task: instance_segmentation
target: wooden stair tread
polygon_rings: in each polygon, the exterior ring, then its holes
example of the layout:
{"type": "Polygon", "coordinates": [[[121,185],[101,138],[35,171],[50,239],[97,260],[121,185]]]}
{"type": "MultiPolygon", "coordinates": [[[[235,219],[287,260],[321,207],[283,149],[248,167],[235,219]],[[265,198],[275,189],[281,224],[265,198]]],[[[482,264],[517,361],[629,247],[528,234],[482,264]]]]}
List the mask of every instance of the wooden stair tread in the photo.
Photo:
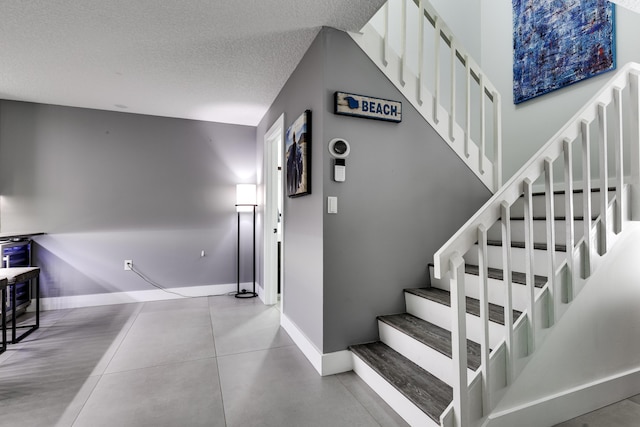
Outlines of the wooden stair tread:
{"type": "MultiPolygon", "coordinates": [[[[512,283],[522,285],[526,285],[526,274],[521,272],[512,272],[512,283]]],[[[498,280],[503,280],[503,270],[489,267],[488,270],[488,278],[498,280]]],[[[471,264],[465,264],[465,273],[470,275],[479,276],[479,266],[471,264]]],[[[534,275],[534,286],[538,288],[542,288],[547,282],[547,277],[538,275],[534,275]]],[[[429,268],[433,268],[435,266],[432,263],[428,264],[429,268]]]]}
{"type": "MultiPolygon", "coordinates": [[[[566,190],[562,189],[558,190],[553,190],[553,194],[557,195],[562,194],[566,194],[566,190]]],[[[584,189],[580,188],[581,189],[573,189],[572,193],[575,194],[580,194],[584,193],[584,189]]],[[[533,191],[532,196],[541,196],[545,195],[545,191],[537,191],[539,192],[534,192],[533,191]]],[[[590,192],[593,193],[597,193],[601,192],[601,188],[597,187],[598,188],[591,188],[590,192]]],[[[609,186],[607,189],[608,192],[612,192],[616,190],[616,187],[609,186]]],[[[522,197],[524,196],[519,196],[522,197]]]]}
{"type": "MultiPolygon", "coordinates": [[[[545,243],[534,243],[534,249],[539,250],[546,251],[549,246],[545,243]]],[[[525,249],[525,242],[513,241],[512,240],[511,245],[512,248],[516,248],[525,249]]],[[[486,245],[493,246],[502,246],[502,241],[498,240],[488,240],[486,245]]],[[[562,244],[556,244],[554,249],[558,252],[566,252],[566,245],[562,244]]]]}
{"type": "MultiPolygon", "coordinates": [[[[415,295],[450,307],[450,292],[445,290],[429,287],[431,288],[420,288],[406,289],[404,291],[415,295]]],[[[504,307],[491,303],[489,303],[489,319],[490,321],[504,325],[504,307]]],[[[479,317],[480,315],[480,303],[478,299],[466,296],[466,313],[479,317]]],[[[513,316],[514,322],[522,314],[521,311],[513,310],[513,316]]]]}
{"type": "MultiPolygon", "coordinates": [[[[488,278],[498,280],[503,280],[503,270],[494,268],[488,268],[488,278]]],[[[526,285],[526,274],[519,272],[512,272],[512,283],[526,285]]],[[[534,285],[538,288],[542,288],[547,282],[547,277],[544,276],[534,275],[534,285]]],[[[465,264],[465,273],[478,276],[479,274],[479,266],[474,265],[470,264],[465,264]]]]}
{"type": "MultiPolygon", "coordinates": [[[[448,357],[452,359],[452,353],[451,332],[408,313],[402,313],[393,315],[379,316],[379,320],[393,327],[401,332],[430,347],[448,357]]],[[[470,340],[467,340],[467,362],[468,368],[474,371],[478,369],[481,363],[481,345],[470,340]]]]}
{"type": "MultiPolygon", "coordinates": [[[[513,221],[524,221],[525,218],[522,216],[512,216],[509,218],[513,221]]],[[[546,221],[546,216],[534,216],[532,221],[546,221]]],[[[555,216],[554,219],[556,221],[566,221],[566,216],[555,216]]],[[[574,221],[582,221],[584,220],[584,216],[574,216],[574,221]]],[[[597,219],[598,217],[599,216],[596,215],[592,216],[592,221],[597,219]]]]}
{"type": "Polygon", "coordinates": [[[350,346],[349,349],[421,410],[438,424],[441,415],[453,399],[453,391],[451,387],[380,341],[372,343],[350,346]]]}

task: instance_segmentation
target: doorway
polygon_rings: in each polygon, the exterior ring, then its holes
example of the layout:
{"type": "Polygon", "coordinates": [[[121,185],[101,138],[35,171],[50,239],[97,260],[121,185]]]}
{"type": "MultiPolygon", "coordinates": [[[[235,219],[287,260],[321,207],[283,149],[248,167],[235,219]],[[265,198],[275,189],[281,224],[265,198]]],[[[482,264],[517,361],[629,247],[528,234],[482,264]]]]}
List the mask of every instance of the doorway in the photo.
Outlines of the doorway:
{"type": "Polygon", "coordinates": [[[264,246],[263,250],[264,256],[264,304],[269,305],[277,304],[279,297],[284,302],[282,296],[284,292],[283,277],[284,216],[283,211],[284,198],[283,193],[283,174],[282,163],[284,139],[284,114],[282,114],[269,129],[264,136],[265,205],[264,212],[264,225],[263,229],[264,237],[264,246]]]}

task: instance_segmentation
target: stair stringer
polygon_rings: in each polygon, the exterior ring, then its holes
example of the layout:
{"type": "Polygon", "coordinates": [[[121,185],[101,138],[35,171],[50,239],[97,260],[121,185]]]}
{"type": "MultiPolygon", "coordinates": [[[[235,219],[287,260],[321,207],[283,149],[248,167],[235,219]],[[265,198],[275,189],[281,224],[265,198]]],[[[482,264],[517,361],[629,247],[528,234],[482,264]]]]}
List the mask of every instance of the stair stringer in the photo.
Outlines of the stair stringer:
{"type": "Polygon", "coordinates": [[[500,397],[495,408],[477,424],[486,427],[529,426],[554,425],[640,393],[640,358],[637,354],[635,334],[624,330],[637,330],[636,304],[640,301],[640,292],[636,291],[635,278],[640,272],[633,254],[640,251],[640,222],[626,222],[621,234],[609,236],[614,240],[610,252],[602,256],[596,255],[597,268],[589,279],[583,281],[583,293],[563,313],[563,323],[556,323],[547,333],[534,355],[528,357],[527,364],[514,383],[500,391],[500,397]],[[565,372],[574,365],[579,367],[557,380],[558,371],[565,372]],[[554,360],[555,370],[541,369],[542,365],[550,366],[549,360],[554,360]],[[617,283],[621,285],[609,296],[604,293],[617,283]],[[605,322],[596,320],[603,312],[608,316],[605,322]],[[535,391],[527,394],[526,389],[535,391]],[[615,362],[607,362],[613,358],[615,362]]]}
{"type": "MultiPolygon", "coordinates": [[[[561,291],[563,303],[554,307],[550,293],[548,282],[537,295],[534,303],[535,318],[539,320],[534,323],[534,340],[532,349],[528,348],[530,322],[526,322],[527,310],[523,311],[523,315],[514,324],[514,332],[513,351],[515,352],[514,363],[510,370],[507,356],[506,342],[501,342],[499,348],[503,350],[505,356],[498,361],[491,353],[489,373],[490,382],[488,394],[490,400],[485,407],[485,415],[469,412],[472,425],[485,427],[492,426],[489,422],[496,413],[496,407],[509,393],[512,385],[526,368],[530,361],[544,348],[544,344],[571,306],[573,302],[591,278],[574,277],[572,281],[572,291],[568,286],[569,281],[566,275],[569,270],[565,259],[557,268],[555,275],[558,282],[558,287],[561,291]],[[555,319],[551,319],[551,313],[555,309],[555,319]],[[498,381],[493,378],[497,372],[499,376],[498,381]],[[569,296],[570,291],[573,296],[569,296]]],[[[601,256],[593,250],[590,262],[592,274],[597,270],[621,236],[615,233],[613,225],[614,217],[613,212],[617,206],[615,197],[608,203],[609,221],[606,231],[609,244],[608,250],[601,256]]],[[[585,264],[585,252],[580,249],[585,246],[585,242],[582,238],[576,245],[573,255],[574,266],[570,271],[579,271],[581,266],[585,264]]],[[[600,226],[600,215],[593,222],[590,235],[591,247],[596,248],[605,229],[600,226]]],[[[482,403],[482,395],[470,388],[469,392],[470,400],[475,399],[482,403]]],[[[629,197],[631,186],[625,185],[625,198],[629,197]]],[[[630,217],[626,214],[623,219],[626,225],[630,221],[630,217]]],[[[471,407],[479,403],[472,402],[471,407]]]]}
{"type": "MultiPolygon", "coordinates": [[[[474,141],[470,141],[465,150],[465,130],[456,122],[442,105],[438,103],[436,114],[434,114],[435,96],[424,86],[420,87],[420,78],[411,71],[402,66],[402,59],[391,49],[386,50],[386,61],[384,55],[384,40],[375,29],[372,24],[368,23],[357,33],[349,33],[352,38],[376,65],[422,116],[439,134],[488,189],[494,192],[500,187],[500,171],[494,168],[502,169],[499,161],[495,163],[480,151],[478,144],[474,141]],[[437,121],[433,120],[435,116],[439,117],[437,121]]],[[[499,97],[496,91],[493,96],[499,97]]]]}
{"type": "MultiPolygon", "coordinates": [[[[512,349],[514,364],[509,368],[508,348],[504,338],[494,347],[489,357],[488,375],[483,374],[481,366],[474,377],[470,377],[468,390],[469,416],[472,426],[493,426],[487,423],[495,412],[494,407],[509,393],[512,382],[517,379],[544,343],[570,307],[572,302],[579,294],[589,280],[581,277],[573,277],[571,291],[568,286],[569,281],[566,275],[568,271],[579,271],[585,263],[585,253],[582,249],[585,245],[584,239],[579,239],[573,251],[573,268],[569,270],[566,259],[562,259],[555,270],[555,276],[562,294],[563,304],[555,307],[555,319],[550,318],[552,300],[548,283],[540,289],[536,295],[534,307],[536,317],[533,347],[529,350],[529,324],[526,309],[514,324],[512,349]],[[482,377],[489,378],[488,391],[489,402],[483,402],[482,377]]],[[[601,227],[601,215],[594,219],[590,234],[590,246],[595,249],[602,240],[601,234],[606,232],[608,245],[602,256],[598,254],[594,249],[590,262],[592,274],[598,269],[621,236],[614,231],[614,214],[617,204],[615,197],[608,204],[607,227],[601,227]]],[[[441,279],[436,279],[432,286],[444,289],[449,289],[450,273],[446,273],[441,279]]],[[[469,323],[469,315],[467,314],[468,339],[479,340],[476,330],[478,326],[469,323]]],[[[443,419],[453,419],[453,407],[451,404],[443,415],[443,419]]],[[[628,199],[630,192],[630,185],[625,185],[623,198],[628,199]]],[[[515,425],[512,417],[508,422],[499,426],[515,425]]],[[[625,225],[631,219],[628,213],[623,218],[625,225]]],[[[465,278],[471,276],[465,273],[465,278]]],[[[465,280],[465,287],[469,280],[465,280]]]]}

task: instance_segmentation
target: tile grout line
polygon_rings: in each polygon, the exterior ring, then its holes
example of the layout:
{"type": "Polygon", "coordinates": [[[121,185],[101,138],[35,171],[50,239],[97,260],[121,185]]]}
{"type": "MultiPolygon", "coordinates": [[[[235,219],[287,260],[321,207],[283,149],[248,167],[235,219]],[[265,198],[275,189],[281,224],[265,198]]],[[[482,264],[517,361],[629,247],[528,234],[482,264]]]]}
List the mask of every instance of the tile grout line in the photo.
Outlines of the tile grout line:
{"type": "Polygon", "coordinates": [[[342,380],[339,375],[336,375],[337,378],[339,382],[345,389],[355,400],[365,411],[365,412],[369,414],[379,427],[383,427],[381,423],[379,422],[375,416],[367,407],[350,389],[342,380]]]}
{"type": "MultiPolygon", "coordinates": [[[[132,316],[133,320],[129,323],[129,327],[127,329],[121,337],[109,360],[106,364],[103,372],[97,375],[99,377],[95,383],[95,384],[80,407],[71,424],[71,427],[75,425],[80,415],[84,409],[87,403],[95,391],[95,390],[100,383],[109,365],[113,359],[120,348],[122,343],[128,334],[143,308],[146,303],[141,303],[132,316]]],[[[120,334],[117,336],[120,337],[120,334]]]]}
{"type": "Polygon", "coordinates": [[[218,363],[218,356],[215,335],[213,327],[213,321],[212,312],[211,301],[210,297],[207,297],[207,305],[209,313],[209,323],[211,330],[211,336],[213,341],[214,349],[214,360],[216,368],[216,372],[218,381],[218,386],[220,393],[220,397],[222,409],[223,421],[225,426],[227,426],[225,405],[224,404],[224,396],[222,388],[222,383],[220,373],[220,369],[218,363]]]}

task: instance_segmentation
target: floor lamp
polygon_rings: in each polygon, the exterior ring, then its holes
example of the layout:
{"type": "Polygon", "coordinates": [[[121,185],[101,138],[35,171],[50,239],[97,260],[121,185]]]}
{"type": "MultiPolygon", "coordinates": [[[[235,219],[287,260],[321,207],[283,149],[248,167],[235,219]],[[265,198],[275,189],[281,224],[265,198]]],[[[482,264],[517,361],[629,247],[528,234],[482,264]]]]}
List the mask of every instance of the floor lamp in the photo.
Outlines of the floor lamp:
{"type": "Polygon", "coordinates": [[[238,184],[236,190],[237,230],[237,291],[235,295],[236,298],[250,298],[257,297],[256,288],[256,209],[257,205],[256,200],[256,184],[238,184]],[[253,212],[253,246],[252,250],[253,258],[253,288],[251,292],[244,289],[240,290],[240,216],[242,212],[253,212]]]}

